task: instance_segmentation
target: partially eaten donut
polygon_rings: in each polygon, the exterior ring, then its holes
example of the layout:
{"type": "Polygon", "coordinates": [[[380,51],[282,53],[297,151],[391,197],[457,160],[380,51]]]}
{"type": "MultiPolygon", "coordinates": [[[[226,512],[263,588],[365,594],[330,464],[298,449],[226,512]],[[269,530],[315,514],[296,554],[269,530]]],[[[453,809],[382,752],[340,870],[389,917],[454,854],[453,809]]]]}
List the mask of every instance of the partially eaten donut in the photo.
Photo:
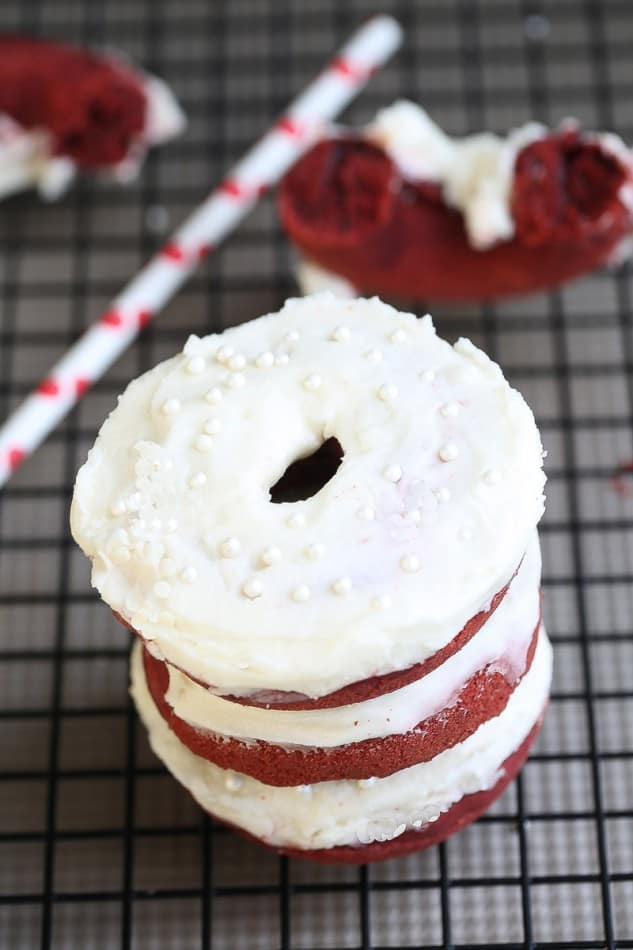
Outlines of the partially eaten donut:
{"type": "Polygon", "coordinates": [[[53,199],[64,191],[78,169],[92,172],[106,170],[122,180],[131,177],[137,170],[148,147],[165,142],[184,128],[184,116],[171,92],[163,82],[136,69],[112,53],[103,54],[28,37],[1,35],[0,40],[0,197],[30,187],[37,187],[43,197],[53,199]]]}
{"type": "Polygon", "coordinates": [[[416,104],[401,101],[379,113],[374,122],[359,131],[337,130],[316,143],[293,167],[282,182],[279,197],[280,216],[287,233],[306,259],[299,276],[307,292],[332,282],[340,293],[344,280],[350,293],[375,293],[413,299],[458,300],[489,299],[550,288],[618,259],[633,228],[633,155],[616,135],[583,132],[575,123],[567,122],[554,132],[532,122],[503,138],[487,133],[451,140],[416,104]]]}

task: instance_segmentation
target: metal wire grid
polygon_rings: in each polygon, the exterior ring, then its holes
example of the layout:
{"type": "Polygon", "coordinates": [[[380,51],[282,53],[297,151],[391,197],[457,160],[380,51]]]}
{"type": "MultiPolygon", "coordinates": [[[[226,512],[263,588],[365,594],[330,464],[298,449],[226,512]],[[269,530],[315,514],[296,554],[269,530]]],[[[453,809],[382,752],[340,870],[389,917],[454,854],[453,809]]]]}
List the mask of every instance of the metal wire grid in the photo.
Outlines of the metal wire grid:
{"type": "MultiPolygon", "coordinates": [[[[291,258],[269,202],[264,202],[228,246],[198,275],[13,481],[0,507],[0,948],[330,948],[633,948],[633,616],[633,498],[612,492],[613,467],[633,455],[632,268],[588,278],[560,292],[503,305],[435,311],[439,330],[451,339],[464,332],[495,356],[535,408],[548,450],[549,506],[544,528],[546,618],[556,649],[556,686],[544,732],[521,778],[480,822],[436,850],[369,869],[321,867],[275,858],[207,821],[151,755],[126,693],[128,647],[122,632],[90,591],[86,564],[68,537],[67,511],[73,477],[113,400],[129,379],[179,348],[187,333],[217,330],[277,307],[293,289],[291,258]]],[[[633,140],[631,61],[633,10],[629,3],[503,2],[348,3],[239,0],[226,5],[195,0],[65,3],[6,3],[0,9],[0,26],[123,49],[172,82],[191,120],[186,137],[151,157],[139,183],[127,189],[85,180],[59,205],[43,208],[32,195],[5,202],[0,219],[1,262],[0,395],[2,414],[19,400],[153,249],[166,225],[176,223],[360,19],[377,8],[394,11],[406,27],[406,48],[351,112],[357,122],[399,94],[419,98],[452,132],[507,127],[534,115],[551,122],[573,113],[591,127],[614,127],[633,140]]]]}

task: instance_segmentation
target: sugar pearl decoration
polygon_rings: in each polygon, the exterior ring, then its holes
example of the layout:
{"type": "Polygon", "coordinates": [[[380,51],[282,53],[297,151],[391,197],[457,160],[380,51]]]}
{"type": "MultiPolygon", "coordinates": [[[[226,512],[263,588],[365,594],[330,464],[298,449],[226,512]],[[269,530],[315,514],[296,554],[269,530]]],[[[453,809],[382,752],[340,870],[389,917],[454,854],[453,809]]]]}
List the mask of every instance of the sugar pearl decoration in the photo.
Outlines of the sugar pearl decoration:
{"type": "Polygon", "coordinates": [[[232,772],[227,774],[225,781],[225,786],[228,791],[233,792],[237,792],[243,787],[244,783],[243,777],[235,773],[232,772]]]}
{"type": "Polygon", "coordinates": [[[235,372],[230,375],[226,381],[226,383],[229,388],[236,389],[241,388],[245,383],[245,377],[243,373],[239,372],[235,372]]]}
{"type": "Polygon", "coordinates": [[[126,504],[124,500],[120,499],[111,504],[110,509],[110,514],[116,517],[121,515],[125,513],[126,509],[126,504]]]}
{"type": "Polygon", "coordinates": [[[436,374],[433,369],[428,369],[420,373],[420,378],[423,382],[430,383],[434,381],[436,374]]]}
{"type": "Polygon", "coordinates": [[[321,387],[322,383],[322,378],[318,373],[313,373],[306,377],[303,383],[304,388],[309,391],[316,391],[321,387]]]}
{"type": "Polygon", "coordinates": [[[304,602],[308,600],[310,596],[310,590],[308,586],[304,584],[300,585],[292,591],[292,599],[296,602],[304,602]]]}
{"type": "Polygon", "coordinates": [[[365,353],[365,359],[375,362],[380,362],[383,358],[383,354],[381,350],[377,348],[373,348],[365,353]]]}
{"type": "Polygon", "coordinates": [[[352,587],[352,583],[349,577],[346,576],[336,579],[332,585],[332,589],[335,594],[339,596],[344,596],[350,593],[352,587]]]}
{"type": "Polygon", "coordinates": [[[140,493],[136,492],[129,497],[127,501],[127,507],[130,511],[135,512],[141,509],[142,503],[142,499],[140,493]]]}
{"type": "Polygon", "coordinates": [[[205,485],[207,481],[207,477],[205,473],[201,472],[197,472],[190,478],[189,483],[190,488],[196,488],[201,487],[205,485]]]}
{"type": "Polygon", "coordinates": [[[195,443],[195,447],[197,451],[204,453],[209,452],[213,445],[213,440],[210,436],[205,434],[201,434],[196,438],[195,443]]]}
{"type": "Polygon", "coordinates": [[[326,549],[324,544],[320,543],[313,543],[308,546],[305,550],[305,556],[312,560],[317,560],[324,556],[326,549]]]}
{"type": "Polygon", "coordinates": [[[306,519],[304,514],[300,512],[296,512],[288,517],[286,523],[288,527],[293,528],[299,528],[305,525],[306,519]]]}
{"type": "Polygon", "coordinates": [[[442,416],[447,417],[453,417],[457,416],[460,410],[460,405],[456,402],[450,402],[445,404],[440,407],[440,412],[442,416]]]}
{"type": "Polygon", "coordinates": [[[161,412],[166,416],[172,416],[179,412],[181,408],[181,403],[179,399],[175,397],[170,397],[164,401],[161,407],[161,412]]]}
{"type": "Polygon", "coordinates": [[[487,485],[497,485],[501,480],[501,475],[499,471],[495,469],[488,469],[484,474],[483,478],[487,485]]]}
{"type": "Polygon", "coordinates": [[[229,358],[226,364],[231,371],[236,371],[241,370],[245,367],[246,363],[245,357],[241,354],[237,353],[229,358]]]}
{"type": "Polygon", "coordinates": [[[412,509],[406,512],[404,516],[406,520],[414,524],[419,524],[421,521],[421,514],[420,510],[416,508],[417,509],[412,509]]]}
{"type": "Polygon", "coordinates": [[[284,342],[289,343],[293,343],[298,341],[301,335],[296,331],[291,331],[284,336],[284,342]]]}
{"type": "Polygon", "coordinates": [[[377,394],[380,400],[388,403],[394,401],[398,395],[398,388],[393,384],[384,384],[378,389],[377,394]]]}
{"type": "Polygon", "coordinates": [[[443,485],[441,488],[435,489],[433,493],[435,497],[438,502],[448,502],[451,497],[451,493],[449,489],[443,485]]]}
{"type": "Polygon", "coordinates": [[[197,572],[196,568],[192,566],[188,566],[181,571],[180,577],[181,581],[186,584],[193,584],[197,577],[197,572]]]}
{"type": "Polygon", "coordinates": [[[170,584],[165,581],[159,581],[154,584],[153,590],[157,598],[162,599],[166,599],[170,596],[171,590],[170,584]]]}
{"type": "Polygon", "coordinates": [[[391,482],[396,483],[401,479],[403,474],[402,469],[398,464],[392,464],[385,467],[383,474],[386,479],[391,482]]]}
{"type": "Polygon", "coordinates": [[[358,510],[357,515],[361,520],[369,521],[373,521],[375,518],[375,510],[373,507],[366,505],[368,506],[363,506],[358,510]]]}
{"type": "Polygon", "coordinates": [[[392,600],[390,596],[386,594],[382,594],[373,598],[371,602],[372,608],[376,610],[384,610],[390,608],[392,604],[392,600]]]}
{"type": "Polygon", "coordinates": [[[242,594],[249,599],[255,599],[261,596],[263,592],[263,583],[256,577],[251,577],[242,586],[242,594]]]}
{"type": "Polygon", "coordinates": [[[473,538],[473,533],[471,529],[467,527],[460,528],[458,535],[459,539],[463,541],[469,541],[473,538]]]}
{"type": "Polygon", "coordinates": [[[172,533],[176,531],[178,527],[178,521],[174,518],[169,518],[166,523],[165,528],[168,533],[172,533]]]}
{"type": "Polygon", "coordinates": [[[281,559],[281,550],[276,546],[272,545],[265,548],[260,555],[260,560],[263,565],[267,567],[278,563],[281,559]]]}
{"type": "Polygon", "coordinates": [[[438,454],[441,461],[448,462],[455,460],[459,454],[459,449],[455,443],[450,442],[441,447],[438,454]]]}
{"type": "Polygon", "coordinates": [[[230,358],[234,353],[234,348],[229,345],[222,345],[218,350],[215,355],[216,361],[222,364],[226,364],[230,358]]]}
{"type": "Polygon", "coordinates": [[[218,387],[214,387],[205,394],[205,400],[208,404],[213,405],[217,405],[221,403],[223,399],[223,395],[221,391],[218,387]]]}
{"type": "Polygon", "coordinates": [[[273,353],[269,351],[265,351],[257,356],[255,360],[255,365],[259,368],[269,368],[273,366],[275,361],[275,358],[273,353]]]}
{"type": "Polygon", "coordinates": [[[216,417],[211,417],[207,419],[203,427],[205,433],[209,435],[215,435],[220,432],[222,427],[222,423],[220,419],[216,417]]]}
{"type": "Polygon", "coordinates": [[[185,368],[187,373],[191,375],[198,375],[202,373],[205,367],[205,360],[200,356],[196,356],[187,361],[185,368]]]}
{"type": "Polygon", "coordinates": [[[349,340],[351,336],[351,331],[349,327],[345,326],[340,326],[335,328],[333,332],[331,337],[333,341],[340,342],[345,342],[349,340]]]}
{"type": "Polygon", "coordinates": [[[390,342],[395,343],[403,343],[406,339],[406,333],[401,329],[396,329],[390,334],[389,338],[390,342]]]}
{"type": "Polygon", "coordinates": [[[233,558],[240,554],[241,545],[238,539],[234,537],[229,537],[222,542],[220,546],[220,553],[223,558],[233,558]]]}
{"type": "Polygon", "coordinates": [[[420,563],[418,557],[412,554],[406,554],[400,560],[400,566],[403,571],[407,573],[414,573],[418,571],[420,567],[420,563]]]}

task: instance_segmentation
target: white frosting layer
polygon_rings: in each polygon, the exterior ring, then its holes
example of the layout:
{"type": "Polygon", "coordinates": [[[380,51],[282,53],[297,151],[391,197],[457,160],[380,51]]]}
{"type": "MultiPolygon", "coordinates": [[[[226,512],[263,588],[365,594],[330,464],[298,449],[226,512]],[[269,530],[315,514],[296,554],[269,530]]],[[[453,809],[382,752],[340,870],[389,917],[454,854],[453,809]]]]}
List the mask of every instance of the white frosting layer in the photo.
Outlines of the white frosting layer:
{"type": "Polygon", "coordinates": [[[422,678],[400,689],[364,702],[328,709],[291,711],[242,706],[215,696],[174,667],[169,667],[169,687],[165,697],[178,717],[197,728],[244,740],[264,740],[272,743],[316,747],[334,747],[367,739],[408,732],[424,720],[449,706],[468,680],[478,671],[502,658],[503,662],[497,665],[509,676],[518,677],[523,671],[526,653],[539,618],[540,606],[539,590],[541,561],[538,539],[535,533],[518,573],[499,607],[471,640],[436,669],[422,678]]]}
{"type": "Polygon", "coordinates": [[[503,138],[488,132],[457,139],[447,135],[420,106],[404,99],[379,112],[366,131],[367,136],[382,146],[409,179],[437,182],[441,185],[445,202],[462,213],[469,241],[474,248],[482,250],[513,237],[514,225],[510,209],[510,200],[515,157],[523,147],[547,133],[545,127],[536,123],[527,124],[503,138]]]}
{"type": "MultiPolygon", "coordinates": [[[[66,156],[53,155],[50,135],[46,129],[27,130],[8,115],[0,113],[0,198],[31,188],[36,188],[43,199],[51,201],[60,197],[71,184],[77,172],[77,164],[66,156]]],[[[134,70],[140,76],[146,97],[146,124],[140,140],[133,145],[129,153],[120,163],[109,170],[119,181],[128,181],[136,175],[148,147],[161,144],[182,132],[186,119],[171,91],[163,81],[150,75],[134,70]]],[[[130,67],[125,63],[125,68],[129,71],[130,67]]]]}
{"type": "Polygon", "coordinates": [[[190,752],[171,731],[153,704],[145,682],[139,644],[135,649],[132,662],[132,692],[140,715],[148,729],[151,747],[179,782],[185,786],[200,805],[221,819],[237,825],[272,845],[314,849],[394,838],[406,830],[427,823],[467,794],[491,788],[500,777],[500,765],[525,739],[545,705],[550,685],[552,656],[549,641],[542,630],[531,668],[512,695],[504,711],[497,717],[484,723],[467,739],[426,762],[407,768],[374,782],[338,781],[325,782],[306,787],[271,787],[251,778],[224,770],[190,752]]]}
{"type": "Polygon", "coordinates": [[[165,659],[222,692],[241,693],[259,689],[290,690],[317,697],[365,677],[408,667],[448,643],[514,574],[543,509],[541,444],[531,411],[494,363],[466,339],[452,347],[437,337],[430,317],[419,321],[374,299],[343,302],[327,294],[289,301],[281,312],[231,329],[220,336],[191,337],[182,353],[131,383],[106,423],[77,478],[71,516],[73,535],[93,562],[93,583],[106,601],[141,633],[165,659]],[[346,456],[333,478],[314,497],[295,503],[271,504],[268,491],[291,462],[314,451],[331,435],[340,441],[346,456]]]}

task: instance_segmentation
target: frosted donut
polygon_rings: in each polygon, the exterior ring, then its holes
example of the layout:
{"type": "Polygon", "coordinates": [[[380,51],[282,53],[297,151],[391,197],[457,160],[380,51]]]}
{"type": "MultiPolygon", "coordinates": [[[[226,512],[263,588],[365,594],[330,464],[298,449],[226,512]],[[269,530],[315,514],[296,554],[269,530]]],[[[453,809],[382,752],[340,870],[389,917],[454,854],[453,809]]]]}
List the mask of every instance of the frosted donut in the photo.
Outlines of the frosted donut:
{"type": "Polygon", "coordinates": [[[495,363],[466,339],[451,346],[437,337],[431,319],[400,313],[376,299],[346,301],[324,294],[288,302],[280,312],[202,339],[191,337],[182,352],[131,383],[104,425],[77,479],[70,518],[74,537],[92,561],[92,580],[105,602],[139,633],[153,653],[224,695],[246,696],[260,690],[292,691],[316,698],[368,677],[391,673],[424,661],[444,646],[510,582],[543,509],[542,448],[532,413],[495,363]],[[308,498],[277,502],[270,494],[291,464],[333,439],[342,449],[342,460],[326,483],[308,498]]]}

